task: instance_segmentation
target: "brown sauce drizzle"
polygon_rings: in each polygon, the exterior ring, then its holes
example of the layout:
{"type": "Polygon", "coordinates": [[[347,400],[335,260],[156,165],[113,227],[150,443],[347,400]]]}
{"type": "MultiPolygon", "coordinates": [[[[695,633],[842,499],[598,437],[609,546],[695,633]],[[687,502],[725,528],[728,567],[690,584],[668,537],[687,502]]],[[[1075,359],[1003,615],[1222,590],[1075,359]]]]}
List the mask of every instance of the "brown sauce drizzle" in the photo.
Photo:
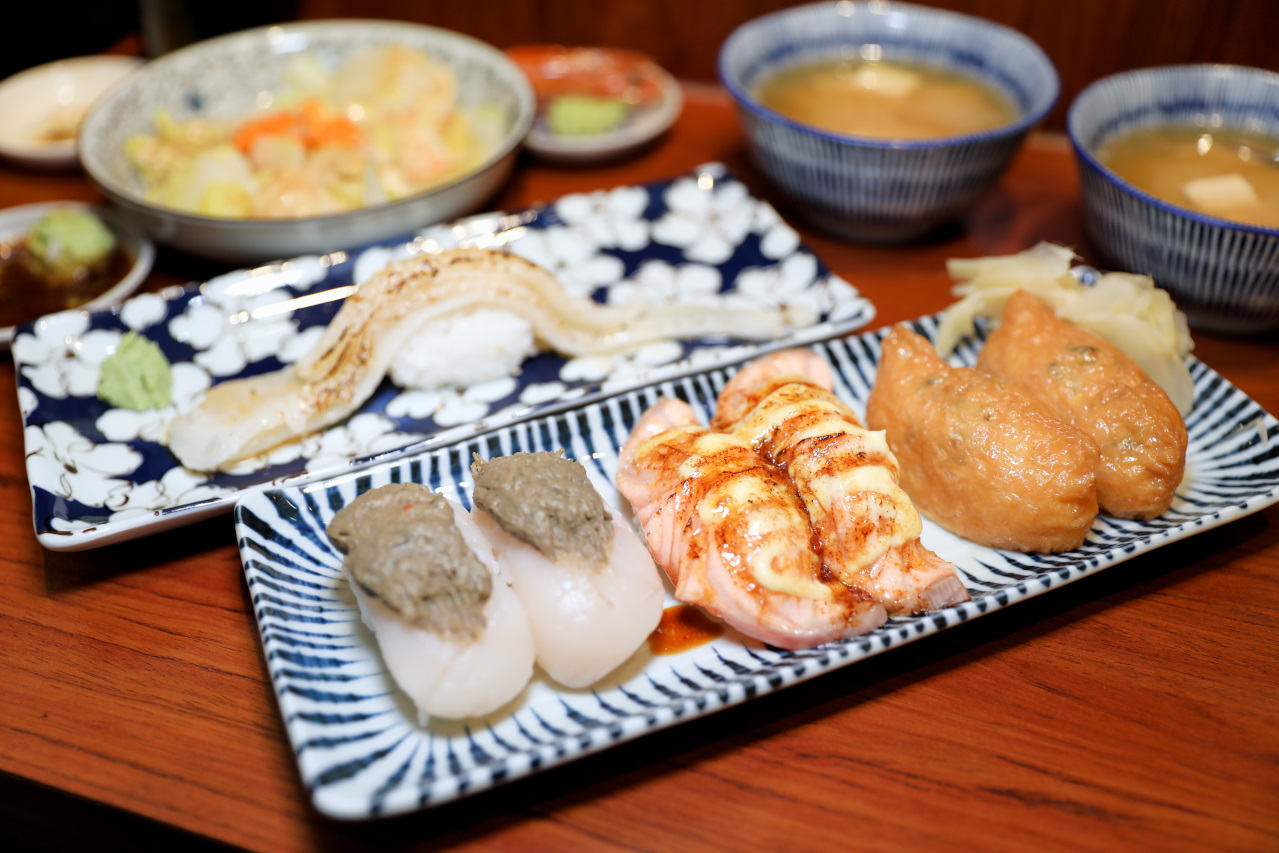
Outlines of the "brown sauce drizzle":
{"type": "Polygon", "coordinates": [[[45,315],[78,307],[101,295],[126,276],[133,265],[134,259],[118,245],[102,268],[74,281],[62,283],[52,282],[30,270],[21,257],[26,251],[26,237],[0,245],[0,326],[12,326],[34,320],[45,315]]]}
{"type": "Polygon", "coordinates": [[[648,645],[653,655],[672,655],[707,644],[724,633],[725,627],[704,614],[700,609],[691,605],[682,604],[664,608],[658,627],[648,636],[648,645]]]}

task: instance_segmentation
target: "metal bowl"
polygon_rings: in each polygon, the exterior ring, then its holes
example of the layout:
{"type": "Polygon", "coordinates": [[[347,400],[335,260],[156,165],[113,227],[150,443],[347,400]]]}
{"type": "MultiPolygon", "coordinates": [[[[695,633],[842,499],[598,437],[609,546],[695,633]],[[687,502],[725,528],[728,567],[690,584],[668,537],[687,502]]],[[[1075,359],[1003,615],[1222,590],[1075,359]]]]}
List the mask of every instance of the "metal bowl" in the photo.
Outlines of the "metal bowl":
{"type": "Polygon", "coordinates": [[[399,22],[344,20],[308,22],[252,29],[194,44],[151,62],[96,104],[81,127],[79,150],[84,169],[110,200],[156,242],[219,261],[242,264],[337,250],[392,239],[426,225],[474,211],[497,192],[511,172],[518,149],[533,120],[536,105],[527,79],[502,52],[477,40],[442,29],[399,22]],[[164,109],[180,122],[197,116],[236,119],[254,112],[258,95],[280,87],[287,62],[301,51],[311,51],[328,67],[336,67],[356,49],[400,43],[449,64],[457,75],[459,104],[464,108],[484,107],[501,115],[505,134],[486,160],[471,172],[439,186],[402,199],[333,215],[279,219],[230,219],[185,212],[156,204],[144,197],[141,179],[125,156],[125,141],[135,135],[151,132],[157,111],[164,109]]]}

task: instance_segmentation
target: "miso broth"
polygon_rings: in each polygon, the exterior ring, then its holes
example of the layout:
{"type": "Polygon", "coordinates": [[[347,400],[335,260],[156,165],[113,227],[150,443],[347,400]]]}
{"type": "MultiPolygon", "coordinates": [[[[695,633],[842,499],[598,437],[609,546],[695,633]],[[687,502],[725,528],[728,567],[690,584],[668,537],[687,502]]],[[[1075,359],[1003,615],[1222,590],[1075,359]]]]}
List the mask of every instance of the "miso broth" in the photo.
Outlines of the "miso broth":
{"type": "Polygon", "coordinates": [[[1013,121],[1018,113],[1009,98],[984,83],[947,70],[921,65],[859,60],[855,61],[828,61],[799,65],[779,72],[759,85],[754,94],[764,105],[792,119],[828,131],[857,136],[887,139],[922,139],[973,133],[1000,127],[1013,121]]]}
{"type": "Polygon", "coordinates": [[[1103,144],[1096,152],[1097,158],[1122,178],[1142,190],[1163,200],[1211,215],[1250,224],[1279,228],[1279,137],[1251,134],[1235,130],[1164,126],[1144,129],[1121,135],[1103,144]]]}

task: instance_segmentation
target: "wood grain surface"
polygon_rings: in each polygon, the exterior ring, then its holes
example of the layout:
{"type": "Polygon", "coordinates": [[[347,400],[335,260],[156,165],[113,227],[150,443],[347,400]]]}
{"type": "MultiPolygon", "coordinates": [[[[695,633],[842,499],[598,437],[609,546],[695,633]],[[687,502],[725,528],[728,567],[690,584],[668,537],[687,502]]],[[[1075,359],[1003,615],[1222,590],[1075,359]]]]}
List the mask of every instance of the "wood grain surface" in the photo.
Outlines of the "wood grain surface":
{"type": "MultiPolygon", "coordinates": [[[[1274,508],[1155,551],[1032,600],[785,690],[429,812],[377,822],[345,825],[318,816],[301,786],[262,658],[229,516],[130,543],[70,555],[43,551],[34,538],[12,366],[0,367],[0,837],[31,848],[117,850],[164,844],[187,850],[229,845],[263,851],[423,849],[520,850],[1097,849],[1279,849],[1279,509],[1274,508]]],[[[945,258],[1013,252],[1044,238],[1068,244],[1095,263],[1081,229],[1076,169],[1061,137],[1036,134],[1001,182],[962,223],[918,246],[881,248],[847,245],[800,226],[817,255],[877,304],[877,324],[913,318],[949,303],[945,258]]],[[[575,171],[525,160],[493,205],[510,209],[564,194],[668,177],[710,160],[725,162],[759,195],[789,210],[747,162],[736,117],[720,90],[693,84],[682,119],[657,146],[624,163],[575,171]]],[[[1279,339],[1197,336],[1197,355],[1270,411],[1279,412],[1279,339]]],[[[83,176],[27,173],[2,167],[0,206],[64,198],[98,198],[83,176]]],[[[220,267],[165,253],[147,287],[206,277],[220,267]]]]}

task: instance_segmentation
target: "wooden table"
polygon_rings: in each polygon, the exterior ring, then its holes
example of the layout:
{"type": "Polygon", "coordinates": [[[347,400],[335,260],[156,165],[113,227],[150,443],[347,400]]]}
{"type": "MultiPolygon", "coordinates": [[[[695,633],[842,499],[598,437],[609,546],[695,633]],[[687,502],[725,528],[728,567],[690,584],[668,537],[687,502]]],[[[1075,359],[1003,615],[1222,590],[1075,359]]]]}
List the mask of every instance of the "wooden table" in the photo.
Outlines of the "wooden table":
{"type": "MultiPolygon", "coordinates": [[[[342,825],[317,815],[300,783],[265,668],[228,516],[131,543],[71,555],[43,551],[34,538],[12,368],[0,366],[0,837],[53,848],[135,849],[147,841],[197,848],[219,842],[261,850],[425,848],[502,849],[812,849],[816,848],[1279,849],[1279,509],[1274,508],[1143,556],[1049,594],[792,688],[432,811],[373,823],[342,825]]],[[[1033,136],[1009,172],[961,227],[919,246],[874,248],[844,244],[800,227],[818,255],[877,304],[879,324],[937,311],[949,302],[945,258],[1014,252],[1042,239],[1073,245],[1085,260],[1096,261],[1081,231],[1076,171],[1063,138],[1033,136]]],[[[660,145],[623,164],[576,170],[524,162],[494,206],[515,207],[576,191],[673,176],[706,161],[722,161],[786,214],[785,205],[749,165],[729,101],[718,89],[690,87],[684,116],[660,145]]],[[[1279,412],[1279,340],[1217,337],[1198,335],[1196,354],[1271,412],[1279,412]]],[[[53,199],[99,197],[82,176],[30,173],[0,170],[0,207],[53,199]]],[[[163,253],[148,287],[207,277],[219,267],[163,253]]]]}

